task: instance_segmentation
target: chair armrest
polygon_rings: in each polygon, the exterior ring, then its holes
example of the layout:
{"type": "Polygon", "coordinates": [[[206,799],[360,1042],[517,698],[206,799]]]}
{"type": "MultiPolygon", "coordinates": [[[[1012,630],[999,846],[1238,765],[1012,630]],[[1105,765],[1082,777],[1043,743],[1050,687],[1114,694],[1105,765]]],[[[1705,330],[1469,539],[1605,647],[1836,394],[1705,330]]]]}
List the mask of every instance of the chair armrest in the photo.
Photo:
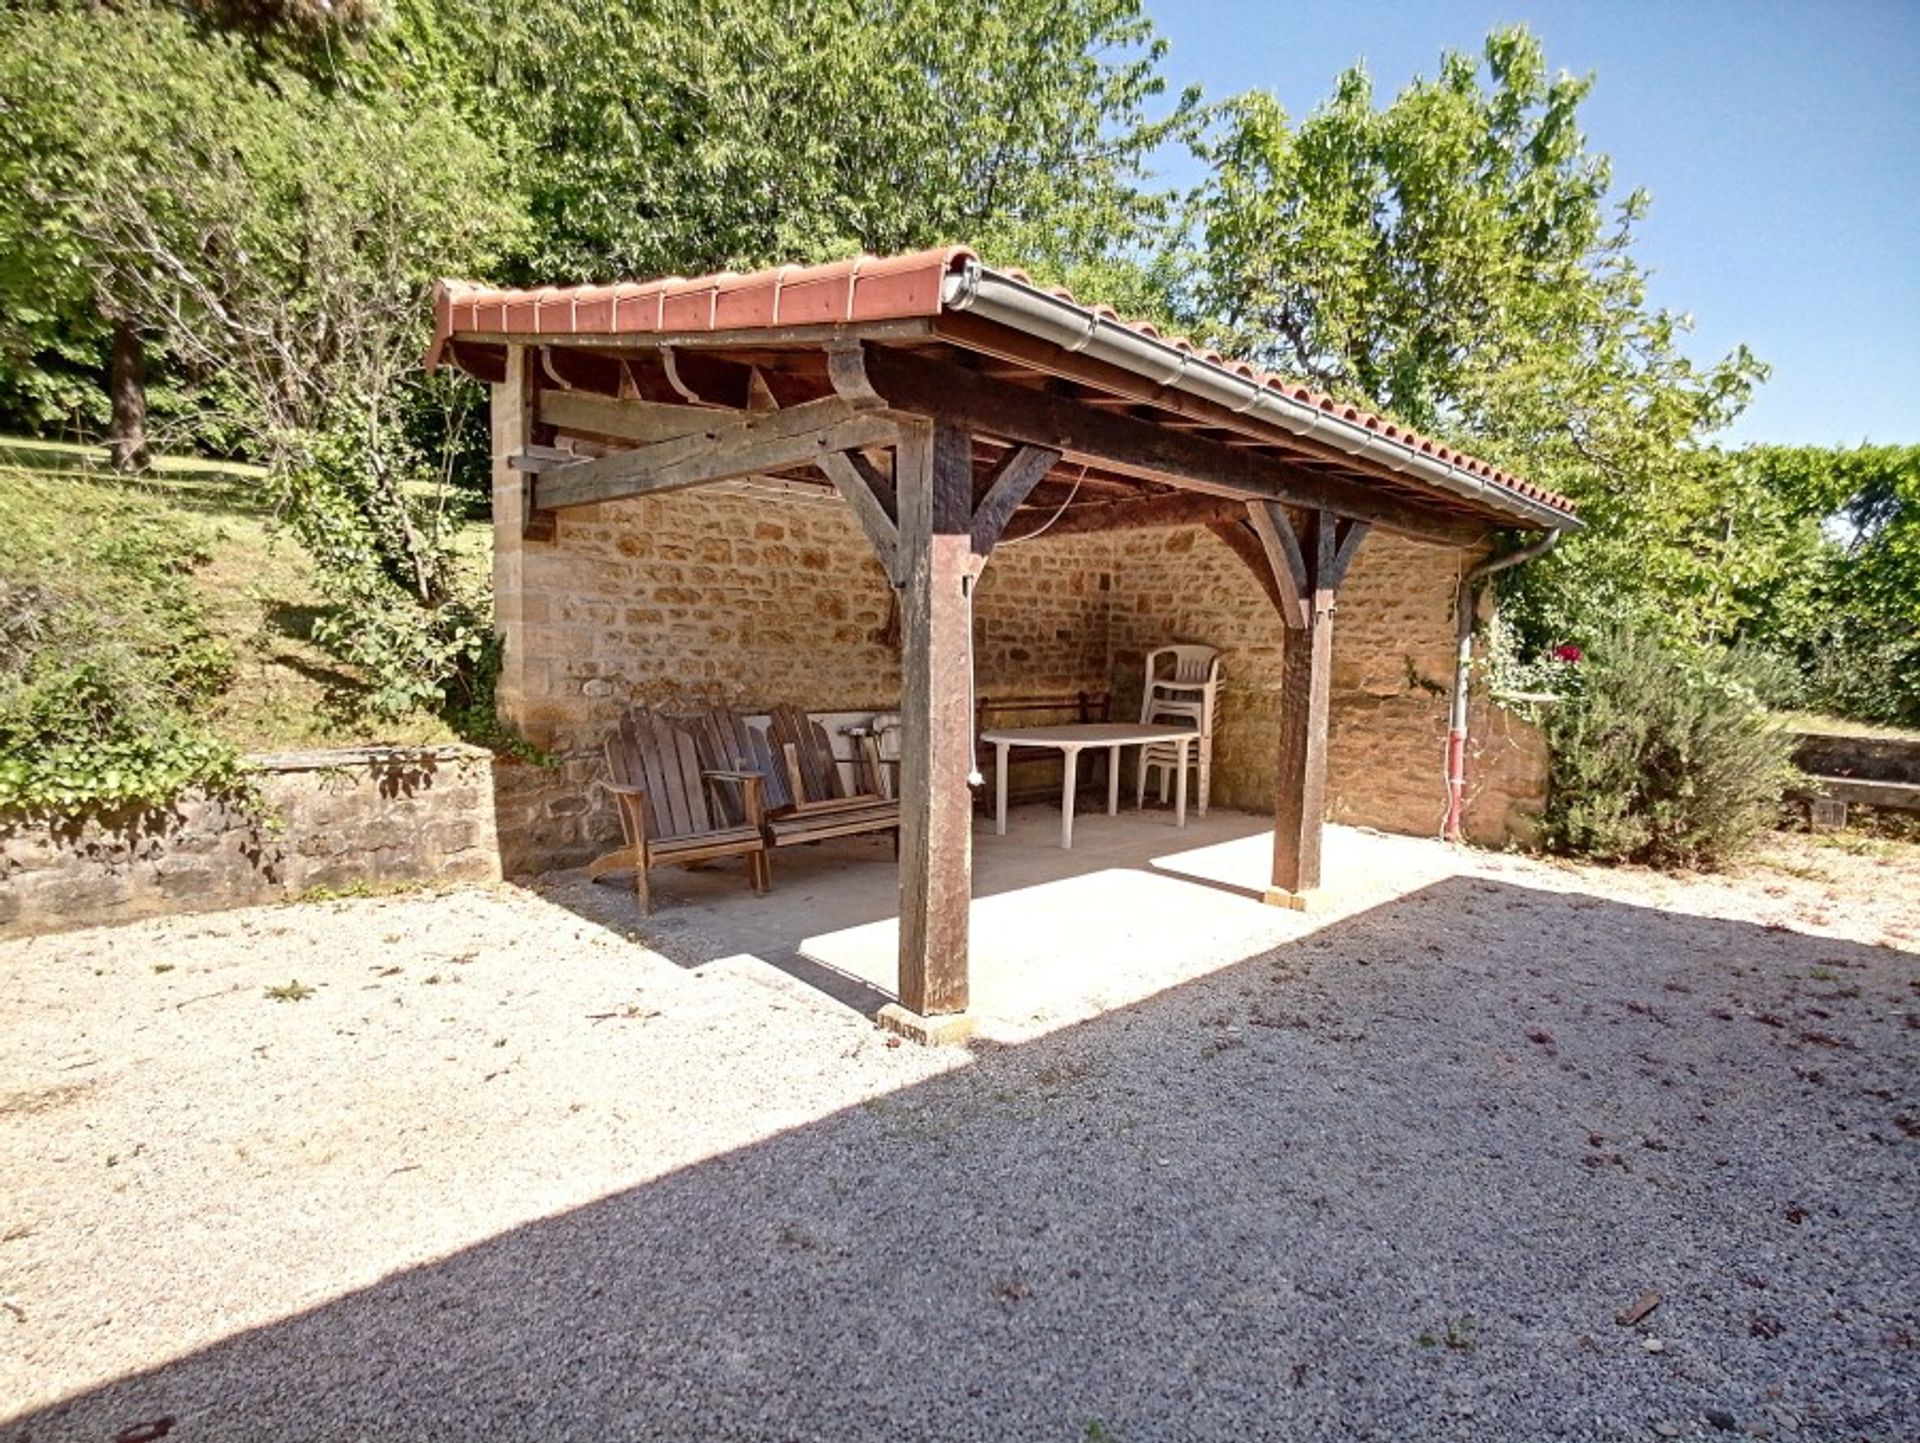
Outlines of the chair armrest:
{"type": "Polygon", "coordinates": [[[863,793],[854,797],[836,798],[815,802],[795,802],[791,809],[797,815],[819,814],[855,810],[895,800],[878,793],[863,793]]]}
{"type": "Polygon", "coordinates": [[[758,829],[762,824],[764,809],[762,793],[765,777],[760,771],[728,770],[715,769],[701,771],[702,780],[710,784],[728,781],[741,787],[745,824],[758,829]]]}
{"type": "Polygon", "coordinates": [[[647,823],[647,793],[644,787],[606,781],[601,783],[614,797],[623,821],[623,829],[630,843],[638,849],[642,867],[647,865],[646,857],[649,838],[647,823]]]}

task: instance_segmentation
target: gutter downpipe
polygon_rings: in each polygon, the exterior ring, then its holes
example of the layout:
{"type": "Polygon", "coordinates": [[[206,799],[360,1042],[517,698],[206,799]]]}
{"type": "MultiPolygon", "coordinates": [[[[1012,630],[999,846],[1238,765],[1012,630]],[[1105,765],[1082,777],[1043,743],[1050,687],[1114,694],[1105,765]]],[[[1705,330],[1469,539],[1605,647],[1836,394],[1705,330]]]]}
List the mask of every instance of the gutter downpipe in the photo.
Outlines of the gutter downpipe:
{"type": "Polygon", "coordinates": [[[1442,830],[1443,840],[1455,842],[1461,841],[1466,777],[1466,756],[1469,722],[1469,685],[1473,648],[1473,628],[1480,586],[1493,575],[1544,555],[1557,545],[1563,532],[1556,528],[1518,551],[1483,562],[1462,576],[1456,599],[1456,664],[1451,701],[1445,765],[1447,808],[1442,830]]]}

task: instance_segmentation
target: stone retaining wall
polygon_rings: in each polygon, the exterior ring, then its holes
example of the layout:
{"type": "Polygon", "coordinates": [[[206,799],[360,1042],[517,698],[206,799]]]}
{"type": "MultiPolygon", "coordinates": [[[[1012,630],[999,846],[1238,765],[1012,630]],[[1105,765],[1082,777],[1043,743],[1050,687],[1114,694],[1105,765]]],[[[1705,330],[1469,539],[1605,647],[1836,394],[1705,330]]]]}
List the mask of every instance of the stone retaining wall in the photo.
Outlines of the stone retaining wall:
{"type": "Polygon", "coordinates": [[[1795,736],[1793,760],[1801,770],[1814,775],[1911,784],[1920,783],[1920,741],[1905,738],[1864,736],[1830,733],[1803,732],[1795,736]]]}
{"type": "Polygon", "coordinates": [[[500,876],[491,757],[476,748],[451,746],[425,749],[365,748],[255,757],[261,804],[256,808],[205,795],[188,795],[173,806],[72,823],[0,822],[0,928],[10,932],[48,931],[170,913],[211,910],[283,899],[318,889],[415,882],[492,881],[500,876]]]}

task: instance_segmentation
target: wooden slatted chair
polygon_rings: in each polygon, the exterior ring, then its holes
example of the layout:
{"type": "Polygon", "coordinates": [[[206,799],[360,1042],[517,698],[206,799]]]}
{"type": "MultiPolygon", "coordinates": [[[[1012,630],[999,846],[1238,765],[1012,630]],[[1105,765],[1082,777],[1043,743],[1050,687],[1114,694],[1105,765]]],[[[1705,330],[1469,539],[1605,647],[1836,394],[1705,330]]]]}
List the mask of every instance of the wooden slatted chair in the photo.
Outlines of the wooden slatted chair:
{"type": "Polygon", "coordinates": [[[756,770],[765,777],[763,828],[770,846],[777,848],[846,835],[891,830],[898,852],[899,803],[874,791],[848,792],[824,728],[796,708],[784,706],[773,709],[769,729],[761,731],[727,708],[714,708],[699,718],[698,735],[704,764],[731,771],[756,770]]]}
{"type": "Polygon", "coordinates": [[[586,873],[592,881],[619,870],[634,870],[636,895],[644,911],[652,911],[648,873],[653,866],[690,863],[737,855],[746,859],[749,884],[759,893],[772,885],[763,829],[762,773],[757,770],[702,766],[694,736],[644,706],[628,712],[604,746],[610,777],[608,787],[616,799],[626,845],[591,862],[586,873]]]}

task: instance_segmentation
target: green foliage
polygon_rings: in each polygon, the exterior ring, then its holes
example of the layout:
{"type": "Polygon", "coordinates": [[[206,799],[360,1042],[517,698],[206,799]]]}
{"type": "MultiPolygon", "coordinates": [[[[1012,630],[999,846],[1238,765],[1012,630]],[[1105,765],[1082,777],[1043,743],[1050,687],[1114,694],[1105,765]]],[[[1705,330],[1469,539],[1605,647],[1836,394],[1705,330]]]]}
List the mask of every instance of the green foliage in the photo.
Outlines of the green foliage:
{"type": "Polygon", "coordinates": [[[0,29],[5,94],[37,139],[21,207],[33,224],[70,240],[58,258],[70,283],[110,314],[135,315],[197,386],[200,425],[267,463],[286,524],[315,558],[334,611],[318,628],[319,638],[370,676],[376,713],[471,705],[470,685],[489,632],[486,597],[460,585],[448,523],[450,471],[415,443],[450,438],[473,395],[423,378],[419,365],[431,320],[425,294],[438,274],[484,267],[518,236],[519,210],[500,157],[433,88],[322,86],[223,30],[202,31],[174,11],[131,8],[123,12],[59,9],[0,29]]]}
{"type": "Polygon", "coordinates": [[[1154,148],[1190,133],[1197,114],[1197,93],[1174,97],[1157,117],[1164,46],[1134,0],[992,0],[960,10],[928,0],[794,0],[667,0],[646,6],[606,5],[594,0],[403,0],[387,42],[410,74],[446,78],[470,116],[524,162],[535,232],[523,263],[529,279],[608,279],[712,271],[965,241],[1059,279],[1119,280],[1124,255],[1146,245],[1170,216],[1171,197],[1148,187],[1145,170],[1154,148]]]}
{"type": "Polygon", "coordinates": [[[1866,721],[1920,725],[1920,446],[1864,446],[1850,449],[1754,447],[1731,458],[1723,547],[1718,559],[1724,581],[1729,632],[1792,662],[1803,682],[1795,701],[1866,721]]]}
{"type": "Polygon", "coordinates": [[[1596,637],[1559,700],[1547,708],[1544,721],[1552,762],[1544,835],[1556,849],[1607,861],[1635,861],[1661,866],[1712,866],[1733,856],[1776,820],[1783,789],[1791,775],[1788,738],[1770,719],[1737,653],[1685,654],[1651,633],[1622,627],[1596,637]]]}
{"type": "Polygon", "coordinates": [[[1577,117],[1592,80],[1548,73],[1540,43],[1521,28],[1492,33],[1479,60],[1456,52],[1381,108],[1363,70],[1342,76],[1331,100],[1295,125],[1268,95],[1235,100],[1204,150],[1213,170],[1192,200],[1200,254],[1185,296],[1194,321],[1230,348],[1402,417],[1578,500],[1587,528],[1552,555],[1503,579],[1508,609],[1529,652],[1588,636],[1609,618],[1629,616],[1678,636],[1696,629],[1692,610],[1675,602],[1712,589],[1694,533],[1716,504],[1720,462],[1702,443],[1736,414],[1764,371],[1742,347],[1714,366],[1696,367],[1679,349],[1686,318],[1651,307],[1633,245],[1649,199],[1639,190],[1613,200],[1610,162],[1589,150],[1577,117]]]}
{"type": "Polygon", "coordinates": [[[10,474],[0,486],[0,810],[67,815],[92,807],[163,804],[191,786],[225,789],[241,786],[238,757],[194,718],[196,709],[228,684],[234,663],[224,646],[211,636],[187,578],[206,559],[205,538],[142,505],[136,492],[10,474]]]}
{"type": "Polygon", "coordinates": [[[397,717],[411,711],[444,712],[473,706],[483,661],[493,644],[488,599],[459,565],[453,550],[448,488],[425,484],[403,456],[373,450],[369,436],[339,426],[318,434],[303,450],[303,460],[276,470],[271,483],[285,523],[320,568],[322,587],[336,608],[315,623],[314,638],[357,667],[372,686],[365,703],[375,716],[397,717]]]}

